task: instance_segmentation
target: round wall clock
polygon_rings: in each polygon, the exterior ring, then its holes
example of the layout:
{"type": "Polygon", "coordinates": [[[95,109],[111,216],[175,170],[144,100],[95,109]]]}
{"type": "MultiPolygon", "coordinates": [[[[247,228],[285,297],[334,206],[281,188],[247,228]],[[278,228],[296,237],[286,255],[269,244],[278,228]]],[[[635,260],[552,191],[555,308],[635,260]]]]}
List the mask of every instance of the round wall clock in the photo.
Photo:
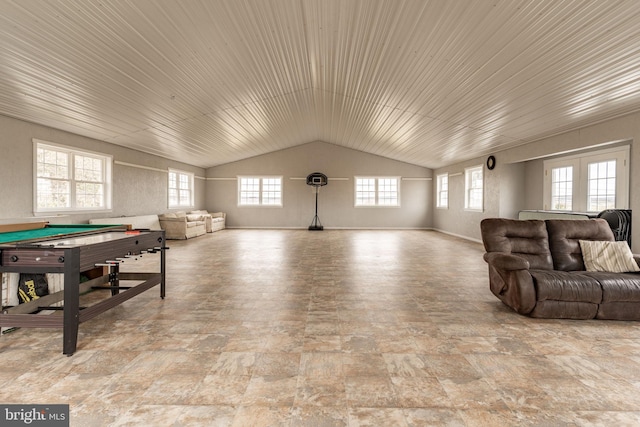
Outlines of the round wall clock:
{"type": "Polygon", "coordinates": [[[496,162],[495,156],[492,155],[487,158],[486,165],[489,170],[493,170],[495,168],[496,162]]]}

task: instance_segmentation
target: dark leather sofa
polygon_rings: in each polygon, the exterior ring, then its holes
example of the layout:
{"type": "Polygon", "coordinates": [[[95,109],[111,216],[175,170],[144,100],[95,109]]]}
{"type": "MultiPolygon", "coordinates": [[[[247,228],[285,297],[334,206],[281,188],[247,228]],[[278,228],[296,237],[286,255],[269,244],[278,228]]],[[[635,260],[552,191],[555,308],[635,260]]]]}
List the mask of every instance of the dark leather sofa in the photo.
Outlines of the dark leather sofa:
{"type": "MultiPolygon", "coordinates": [[[[614,241],[614,236],[608,223],[604,219],[578,220],[517,220],[498,218],[491,218],[481,221],[482,238],[486,252],[484,258],[489,267],[490,289],[502,302],[520,314],[541,318],[640,320],[640,274],[585,271],[579,240],[614,241]]],[[[633,255],[637,264],[640,260],[640,256],[633,255]]]]}

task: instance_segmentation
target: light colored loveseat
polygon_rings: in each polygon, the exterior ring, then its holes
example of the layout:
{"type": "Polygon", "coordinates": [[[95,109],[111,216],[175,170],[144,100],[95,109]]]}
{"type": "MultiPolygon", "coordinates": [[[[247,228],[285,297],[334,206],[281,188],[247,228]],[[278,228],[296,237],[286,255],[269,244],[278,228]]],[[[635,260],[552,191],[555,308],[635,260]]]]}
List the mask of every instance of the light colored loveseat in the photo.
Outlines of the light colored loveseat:
{"type": "Polygon", "coordinates": [[[166,213],[158,216],[161,228],[165,231],[165,235],[167,239],[187,239],[199,236],[206,233],[206,223],[205,219],[202,215],[194,214],[188,214],[184,212],[176,212],[172,213],[166,213]]]}
{"type": "Polygon", "coordinates": [[[225,229],[226,225],[226,213],[222,212],[218,212],[210,213],[206,210],[195,210],[188,213],[188,215],[202,215],[205,221],[206,225],[206,232],[210,233],[213,232],[225,229]]]}

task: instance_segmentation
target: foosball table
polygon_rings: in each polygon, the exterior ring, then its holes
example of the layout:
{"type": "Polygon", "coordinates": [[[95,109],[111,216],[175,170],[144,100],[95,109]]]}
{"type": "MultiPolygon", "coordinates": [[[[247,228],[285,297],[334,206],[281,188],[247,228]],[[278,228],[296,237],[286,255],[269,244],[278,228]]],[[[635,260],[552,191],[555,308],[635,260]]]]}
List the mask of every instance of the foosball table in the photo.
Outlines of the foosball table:
{"type": "Polygon", "coordinates": [[[70,356],[76,351],[79,325],[159,284],[161,299],[165,298],[165,256],[166,244],[163,230],[129,230],[126,226],[90,224],[55,225],[43,222],[35,223],[0,225],[0,275],[8,273],[27,273],[32,274],[63,273],[63,289],[16,305],[3,305],[0,314],[0,327],[45,328],[63,328],[63,354],[70,356]],[[159,254],[159,271],[149,272],[120,272],[120,263],[148,254],[159,254]],[[99,290],[107,292],[105,297],[87,307],[80,307],[80,295],[99,290]],[[81,274],[91,271],[93,278],[81,282],[81,274]],[[121,281],[126,281],[127,286],[121,286],[121,281]]]}

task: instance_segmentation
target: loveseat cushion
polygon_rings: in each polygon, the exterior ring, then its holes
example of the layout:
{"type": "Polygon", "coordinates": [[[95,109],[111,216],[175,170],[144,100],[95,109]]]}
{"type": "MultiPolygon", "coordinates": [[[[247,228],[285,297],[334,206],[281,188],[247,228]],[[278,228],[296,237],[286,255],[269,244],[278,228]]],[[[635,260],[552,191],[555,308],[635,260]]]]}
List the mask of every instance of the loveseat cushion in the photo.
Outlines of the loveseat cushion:
{"type": "Polygon", "coordinates": [[[602,288],[602,302],[640,302],[640,275],[632,273],[587,272],[586,272],[585,271],[584,275],[598,281],[602,288]]]}
{"type": "Polygon", "coordinates": [[[594,278],[580,272],[568,272],[544,270],[530,270],[537,292],[537,301],[553,300],[560,301],[585,302],[598,304],[602,301],[603,293],[600,283],[594,278]]]}
{"type": "Polygon", "coordinates": [[[581,250],[579,240],[602,241],[615,241],[613,233],[606,220],[602,219],[580,220],[567,220],[549,219],[545,221],[548,232],[549,246],[553,260],[554,269],[562,271],[584,271],[585,267],[581,250]]]}
{"type": "Polygon", "coordinates": [[[203,221],[190,221],[186,222],[186,228],[190,228],[201,227],[205,225],[205,222],[203,221]]]}
{"type": "Polygon", "coordinates": [[[487,252],[502,252],[520,256],[529,262],[532,269],[543,269],[552,270],[553,266],[549,246],[547,231],[544,221],[540,220],[516,220],[501,218],[486,218],[481,223],[481,227],[483,243],[487,252]]]}

